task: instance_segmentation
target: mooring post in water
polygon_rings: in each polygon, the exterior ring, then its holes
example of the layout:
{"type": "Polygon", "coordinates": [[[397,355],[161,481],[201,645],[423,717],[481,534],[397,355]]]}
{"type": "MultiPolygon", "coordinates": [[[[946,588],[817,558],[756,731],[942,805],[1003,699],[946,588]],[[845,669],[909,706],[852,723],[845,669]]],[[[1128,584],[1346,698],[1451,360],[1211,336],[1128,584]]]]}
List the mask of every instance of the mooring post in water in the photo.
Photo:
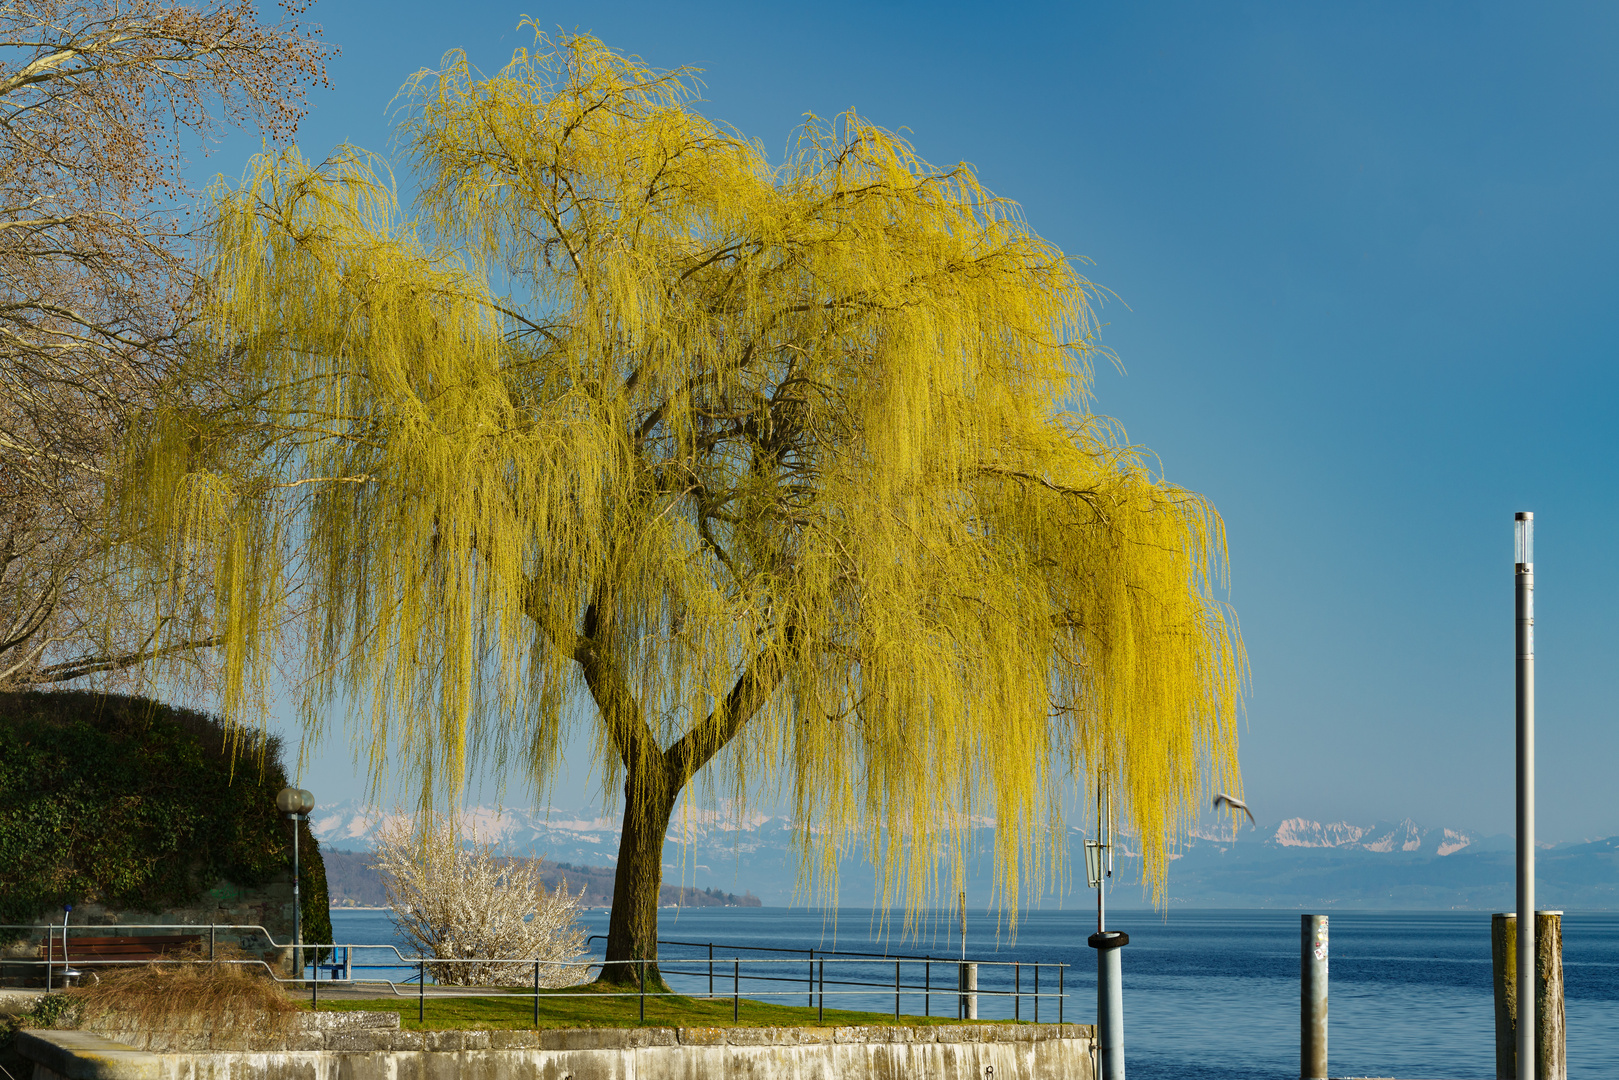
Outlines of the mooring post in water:
{"type": "Polygon", "coordinates": [[[1121,948],[1129,943],[1129,935],[1120,931],[1101,931],[1090,936],[1087,943],[1098,951],[1098,998],[1097,1041],[1100,1059],[1099,1080],[1125,1080],[1123,1024],[1121,948]]]}
{"type": "MultiPolygon", "coordinates": [[[[1532,1014],[1537,1027],[1534,1037],[1534,1069],[1537,1080],[1567,1080],[1566,1041],[1561,940],[1561,911],[1542,911],[1535,913],[1537,962],[1534,974],[1535,994],[1532,1014]]],[[[1491,938],[1494,991],[1496,1076],[1501,1080],[1516,1080],[1518,1036],[1518,956],[1517,919],[1515,913],[1497,913],[1492,916],[1491,938]]]]}
{"type": "Polygon", "coordinates": [[[1539,1080],[1567,1080],[1563,970],[1562,957],[1561,910],[1536,912],[1537,972],[1537,993],[1536,1008],[1537,1032],[1536,1067],[1539,1080]]]}
{"type": "Polygon", "coordinates": [[[1301,916],[1300,990],[1301,996],[1301,1080],[1323,1080],[1327,1077],[1328,1029],[1329,916],[1305,914],[1301,916]]]}
{"type": "MultiPolygon", "coordinates": [[[[1516,716],[1516,893],[1518,913],[1535,911],[1534,678],[1533,559],[1533,513],[1520,512],[1515,515],[1516,716]]],[[[1518,927],[1516,952],[1518,1020],[1516,1080],[1535,1080],[1534,1036],[1536,1031],[1534,989],[1535,957],[1535,919],[1522,919],[1518,927]]]]}

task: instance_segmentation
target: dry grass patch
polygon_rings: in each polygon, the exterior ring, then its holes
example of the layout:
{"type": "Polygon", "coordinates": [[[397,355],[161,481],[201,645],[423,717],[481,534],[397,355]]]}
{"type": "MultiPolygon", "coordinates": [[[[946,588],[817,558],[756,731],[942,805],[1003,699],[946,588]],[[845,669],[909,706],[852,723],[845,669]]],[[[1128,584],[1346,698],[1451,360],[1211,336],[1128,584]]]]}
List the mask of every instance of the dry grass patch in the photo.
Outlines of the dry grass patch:
{"type": "Polygon", "coordinates": [[[195,951],[176,952],[166,959],[136,966],[101,969],[98,981],[66,991],[79,1007],[78,1023],[85,1026],[112,1026],[150,1031],[206,1030],[216,1032],[251,1030],[268,1034],[289,1029],[299,1008],[259,964],[231,961],[257,961],[256,957],[239,950],[220,948],[212,962],[195,951]]]}

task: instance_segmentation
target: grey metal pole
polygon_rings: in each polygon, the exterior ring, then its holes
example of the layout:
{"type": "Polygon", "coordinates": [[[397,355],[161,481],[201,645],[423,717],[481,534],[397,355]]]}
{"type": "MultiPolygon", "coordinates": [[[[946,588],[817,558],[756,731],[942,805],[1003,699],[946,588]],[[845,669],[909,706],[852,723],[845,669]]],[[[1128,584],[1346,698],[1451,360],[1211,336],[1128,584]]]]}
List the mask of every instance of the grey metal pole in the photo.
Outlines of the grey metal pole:
{"type": "Polygon", "coordinates": [[[1110,837],[1107,832],[1107,823],[1106,818],[1107,806],[1105,782],[1098,785],[1098,820],[1097,829],[1098,841],[1104,846],[1098,851],[1101,872],[1098,876],[1097,917],[1097,930],[1099,934],[1105,932],[1105,881],[1109,871],[1110,853],[1110,837]]]}
{"type": "Polygon", "coordinates": [[[959,967],[959,991],[958,1002],[959,1018],[969,1020],[978,1020],[977,962],[962,962],[959,967]]]}
{"type": "Polygon", "coordinates": [[[1517,929],[1517,1080],[1535,1080],[1535,983],[1536,961],[1535,935],[1534,706],[1533,513],[1520,511],[1515,516],[1516,697],[1516,909],[1519,914],[1517,929]]]}
{"type": "Polygon", "coordinates": [[[1328,1075],[1328,916],[1306,914],[1301,916],[1301,942],[1300,967],[1301,989],[1301,1080],[1324,1080],[1328,1075]]]}
{"type": "Polygon", "coordinates": [[[1091,936],[1087,943],[1098,951],[1098,1002],[1097,1043],[1100,1060],[1098,1080],[1125,1080],[1123,1024],[1121,948],[1129,942],[1128,934],[1118,931],[1102,931],[1091,936]]]}
{"type": "Polygon", "coordinates": [[[293,871],[294,943],[293,955],[295,971],[294,979],[303,978],[303,958],[301,946],[301,912],[298,816],[292,815],[293,845],[293,871]]]}
{"type": "Polygon", "coordinates": [[[963,889],[958,894],[958,904],[961,946],[961,960],[958,970],[958,1019],[977,1020],[977,963],[967,963],[965,893],[963,889]]]}

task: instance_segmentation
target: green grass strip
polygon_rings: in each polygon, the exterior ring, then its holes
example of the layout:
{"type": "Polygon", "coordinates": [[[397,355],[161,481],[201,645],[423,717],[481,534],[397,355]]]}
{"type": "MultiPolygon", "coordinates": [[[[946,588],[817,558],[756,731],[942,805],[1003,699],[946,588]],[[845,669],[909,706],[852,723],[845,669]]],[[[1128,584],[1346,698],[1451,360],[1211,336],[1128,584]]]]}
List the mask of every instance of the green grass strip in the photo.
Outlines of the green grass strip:
{"type": "MultiPolygon", "coordinates": [[[[596,990],[589,985],[540,992],[539,1023],[535,1024],[532,990],[511,988],[524,997],[459,996],[428,996],[425,1002],[425,1020],[417,1021],[418,1002],[414,995],[373,999],[321,999],[320,1011],[368,1011],[399,1012],[404,1030],[474,1030],[633,1027],[750,1027],[919,1026],[963,1023],[953,1017],[902,1015],[897,1019],[891,1012],[867,1012],[829,1008],[818,1018],[817,1009],[742,998],[734,1021],[732,997],[646,996],[644,1021],[637,996],[608,996],[613,990],[596,990]]],[[[1011,1023],[1007,1021],[965,1021],[969,1023],[1011,1023]]],[[[303,1009],[311,1008],[306,998],[303,1009]]]]}

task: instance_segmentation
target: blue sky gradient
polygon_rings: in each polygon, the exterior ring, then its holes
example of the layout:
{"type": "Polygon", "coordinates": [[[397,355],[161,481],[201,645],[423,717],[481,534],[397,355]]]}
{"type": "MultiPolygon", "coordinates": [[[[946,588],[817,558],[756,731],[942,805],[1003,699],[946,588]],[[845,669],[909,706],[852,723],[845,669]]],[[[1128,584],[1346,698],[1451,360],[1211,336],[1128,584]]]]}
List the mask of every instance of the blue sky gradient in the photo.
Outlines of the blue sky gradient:
{"type": "MultiPolygon", "coordinates": [[[[826,3],[800,7],[733,3],[369,3],[350,0],[314,10],[341,54],[299,141],[315,157],[344,140],[386,152],[391,99],[407,77],[458,45],[491,72],[532,35],[514,28],[523,13],[565,30],[589,31],[659,67],[703,67],[707,113],[778,149],[807,111],[826,116],[851,108],[884,127],[905,129],[928,160],[972,163],[990,189],[1022,203],[1029,221],[1118,297],[1103,310],[1103,338],[1126,370],[1099,369],[1096,406],[1159,455],[1168,479],[1210,495],[1230,528],[1233,603],[1247,639],[1254,679],[1240,750],[1248,798],[1261,819],[1403,817],[1491,833],[1512,831],[1512,511],[1537,512],[1541,838],[1558,841],[1619,834],[1616,620],[1615,251],[1619,246],[1619,8],[1597,4],[1117,5],[826,3]]],[[[359,793],[340,737],[315,748],[304,780],[325,802],[359,793]]],[[[195,169],[238,174],[256,141],[227,139],[195,169]]],[[[559,806],[588,800],[582,764],[553,796],[559,806]]]]}

